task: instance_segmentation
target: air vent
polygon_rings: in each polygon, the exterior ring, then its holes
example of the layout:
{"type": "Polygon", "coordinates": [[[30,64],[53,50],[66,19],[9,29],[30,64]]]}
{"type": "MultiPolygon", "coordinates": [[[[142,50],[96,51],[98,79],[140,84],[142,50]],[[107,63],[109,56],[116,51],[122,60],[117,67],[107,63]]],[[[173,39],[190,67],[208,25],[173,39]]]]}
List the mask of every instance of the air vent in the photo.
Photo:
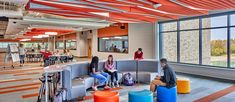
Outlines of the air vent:
{"type": "Polygon", "coordinates": [[[8,18],[4,17],[0,17],[0,35],[4,35],[6,31],[8,24],[8,18]]]}
{"type": "Polygon", "coordinates": [[[0,35],[0,39],[4,39],[4,35],[0,35]]]}

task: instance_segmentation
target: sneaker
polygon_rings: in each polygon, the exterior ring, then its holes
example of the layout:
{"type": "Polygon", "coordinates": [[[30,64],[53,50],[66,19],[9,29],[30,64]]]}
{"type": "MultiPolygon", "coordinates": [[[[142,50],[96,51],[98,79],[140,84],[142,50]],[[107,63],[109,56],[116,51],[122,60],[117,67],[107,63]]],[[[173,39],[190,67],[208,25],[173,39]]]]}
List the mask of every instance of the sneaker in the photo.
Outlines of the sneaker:
{"type": "Polygon", "coordinates": [[[114,88],[115,88],[115,86],[114,82],[112,82],[111,87],[114,88]]]}
{"type": "Polygon", "coordinates": [[[155,92],[153,92],[153,97],[157,97],[157,93],[155,92]]]}
{"type": "Polygon", "coordinates": [[[116,87],[120,87],[118,81],[116,81],[116,87]]]}
{"type": "Polygon", "coordinates": [[[98,90],[96,86],[92,86],[92,88],[95,92],[96,91],[98,90]]]}

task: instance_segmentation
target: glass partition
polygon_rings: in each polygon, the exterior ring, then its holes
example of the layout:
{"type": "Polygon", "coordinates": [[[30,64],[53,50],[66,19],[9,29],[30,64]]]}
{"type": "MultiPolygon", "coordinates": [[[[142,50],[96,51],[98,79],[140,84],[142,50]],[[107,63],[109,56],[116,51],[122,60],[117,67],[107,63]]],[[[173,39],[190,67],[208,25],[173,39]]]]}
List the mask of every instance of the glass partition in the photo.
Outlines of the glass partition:
{"type": "Polygon", "coordinates": [[[124,53],[128,53],[128,36],[117,36],[115,37],[102,37],[98,38],[98,44],[99,42],[98,47],[99,45],[98,50],[100,52],[109,52],[124,53]]]}

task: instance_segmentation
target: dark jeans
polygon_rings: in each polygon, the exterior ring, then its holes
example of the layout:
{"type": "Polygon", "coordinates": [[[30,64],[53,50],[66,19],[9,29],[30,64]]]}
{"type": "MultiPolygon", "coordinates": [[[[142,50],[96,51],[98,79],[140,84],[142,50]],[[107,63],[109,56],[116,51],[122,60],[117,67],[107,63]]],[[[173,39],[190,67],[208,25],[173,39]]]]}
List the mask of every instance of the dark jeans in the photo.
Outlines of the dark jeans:
{"type": "Polygon", "coordinates": [[[25,55],[19,55],[20,59],[20,64],[24,64],[25,60],[24,62],[25,55]]]}
{"type": "Polygon", "coordinates": [[[106,70],[105,72],[109,74],[111,77],[111,82],[114,82],[114,78],[115,78],[117,82],[118,80],[118,78],[117,71],[113,72],[110,72],[106,70]]]}

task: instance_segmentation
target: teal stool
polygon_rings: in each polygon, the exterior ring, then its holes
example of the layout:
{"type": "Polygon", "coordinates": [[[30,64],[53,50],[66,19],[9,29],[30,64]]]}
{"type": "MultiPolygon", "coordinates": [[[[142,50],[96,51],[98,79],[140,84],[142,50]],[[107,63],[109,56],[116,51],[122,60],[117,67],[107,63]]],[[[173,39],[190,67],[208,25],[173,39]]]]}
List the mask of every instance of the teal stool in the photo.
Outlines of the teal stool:
{"type": "Polygon", "coordinates": [[[147,90],[143,90],[141,91],[130,91],[129,94],[128,92],[129,102],[153,102],[153,95],[151,91],[147,90]]]}
{"type": "Polygon", "coordinates": [[[157,102],[177,102],[177,90],[176,86],[171,88],[169,88],[169,89],[164,86],[158,86],[157,89],[157,102]]]}

